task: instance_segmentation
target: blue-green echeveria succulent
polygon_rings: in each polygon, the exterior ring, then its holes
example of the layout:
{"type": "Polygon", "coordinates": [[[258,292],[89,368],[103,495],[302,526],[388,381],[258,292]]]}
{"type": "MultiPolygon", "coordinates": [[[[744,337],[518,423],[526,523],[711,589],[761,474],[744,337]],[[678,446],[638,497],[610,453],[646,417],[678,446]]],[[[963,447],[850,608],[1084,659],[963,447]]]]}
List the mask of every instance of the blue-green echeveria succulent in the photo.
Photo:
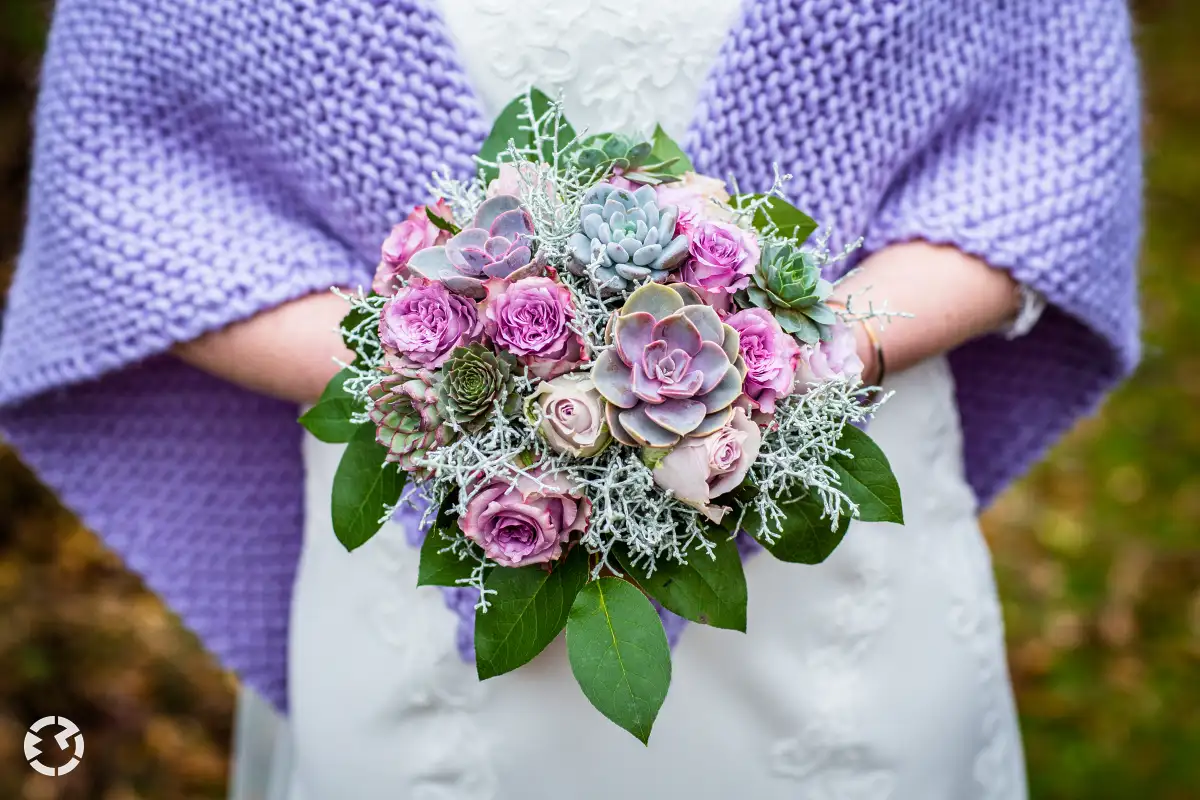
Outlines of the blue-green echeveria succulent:
{"type": "Polygon", "coordinates": [[[601,182],[586,193],[580,215],[581,230],[573,235],[570,241],[573,262],[570,269],[577,274],[584,274],[586,267],[595,264],[590,276],[603,294],[617,294],[647,280],[662,281],[688,257],[687,237],[676,233],[677,208],[671,205],[659,207],[654,187],[647,186],[631,191],[601,182]]]}
{"type": "Polygon", "coordinates": [[[810,255],[790,245],[770,245],[763,250],[759,266],[753,275],[749,286],[738,295],[737,300],[742,307],[761,307],[772,313],[784,331],[808,344],[829,341],[836,314],[825,302],[833,290],[831,284],[822,278],[820,270],[810,255]]]}

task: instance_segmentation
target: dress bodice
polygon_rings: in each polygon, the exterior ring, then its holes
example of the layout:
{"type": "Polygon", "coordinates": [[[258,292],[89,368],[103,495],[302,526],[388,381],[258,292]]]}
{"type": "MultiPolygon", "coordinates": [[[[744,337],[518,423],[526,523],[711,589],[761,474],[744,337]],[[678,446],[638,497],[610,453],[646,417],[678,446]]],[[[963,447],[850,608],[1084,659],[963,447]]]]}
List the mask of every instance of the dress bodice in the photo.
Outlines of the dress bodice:
{"type": "Polygon", "coordinates": [[[469,77],[489,117],[494,117],[506,103],[531,84],[552,94],[562,90],[568,117],[578,128],[648,134],[657,121],[671,135],[681,139],[694,111],[697,96],[740,7],[738,0],[662,0],[641,5],[636,15],[629,14],[624,0],[441,0],[442,13],[469,77]]]}

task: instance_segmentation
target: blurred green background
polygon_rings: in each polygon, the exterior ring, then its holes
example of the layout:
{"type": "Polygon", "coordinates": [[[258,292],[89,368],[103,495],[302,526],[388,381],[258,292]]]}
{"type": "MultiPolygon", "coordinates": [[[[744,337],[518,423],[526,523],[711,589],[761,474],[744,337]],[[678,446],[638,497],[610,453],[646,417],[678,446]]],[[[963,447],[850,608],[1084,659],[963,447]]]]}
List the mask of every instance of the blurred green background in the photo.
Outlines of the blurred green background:
{"type": "MultiPolygon", "coordinates": [[[[1039,468],[1005,495],[984,517],[1002,588],[1012,670],[1018,693],[1034,799],[1147,798],[1174,800],[1200,797],[1200,537],[1200,224],[1200,4],[1192,0],[1140,0],[1134,3],[1146,91],[1148,225],[1142,266],[1146,356],[1136,378],[1116,394],[1099,416],[1080,425],[1039,468]]],[[[170,614],[5,451],[0,451],[0,798],[96,798],[102,800],[223,797],[235,686],[170,614]],[[24,729],[48,709],[68,717],[87,731],[85,767],[58,779],[41,778],[24,765],[20,755],[24,729]]],[[[19,242],[29,143],[29,124],[47,8],[37,0],[3,0],[0,10],[0,293],[7,284],[19,242]]]]}

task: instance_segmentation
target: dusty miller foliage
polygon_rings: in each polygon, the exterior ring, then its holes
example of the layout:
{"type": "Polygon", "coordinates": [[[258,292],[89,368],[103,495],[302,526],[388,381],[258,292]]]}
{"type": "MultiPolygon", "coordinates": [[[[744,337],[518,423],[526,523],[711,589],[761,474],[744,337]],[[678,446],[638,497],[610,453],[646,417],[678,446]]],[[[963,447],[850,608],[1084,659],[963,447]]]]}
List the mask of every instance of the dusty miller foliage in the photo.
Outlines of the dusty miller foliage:
{"type": "MultiPolygon", "coordinates": [[[[663,559],[683,563],[700,552],[710,557],[718,539],[729,534],[710,524],[698,510],[675,499],[656,485],[638,450],[615,442],[593,458],[574,458],[553,452],[536,432],[541,416],[535,404],[513,419],[502,413],[505,397],[499,397],[488,424],[475,434],[460,430],[455,441],[429,452],[420,463],[432,476],[409,489],[401,503],[427,500],[422,524],[441,537],[442,549],[474,564],[471,576],[459,582],[480,589],[479,607],[486,609],[490,601],[484,585],[488,564],[480,549],[455,527],[439,528],[433,525],[440,508],[454,517],[464,514],[472,487],[499,481],[511,484],[522,475],[536,481],[535,469],[546,475],[564,475],[592,501],[592,517],[580,543],[590,552],[593,578],[606,570],[621,574],[612,550],[622,544],[640,568],[652,573],[663,559]]],[[[737,528],[752,514],[763,520],[761,537],[770,541],[782,531],[786,503],[810,493],[818,497],[832,527],[845,515],[855,516],[858,508],[839,487],[839,476],[830,466],[844,424],[861,422],[872,416],[886,397],[870,397],[872,388],[837,379],[778,402],[774,422],[763,434],[761,451],[748,476],[761,491],[740,512],[737,528]]],[[[565,120],[560,99],[538,114],[531,95],[525,95],[525,130],[532,134],[532,144],[521,148],[512,141],[501,159],[518,167],[520,198],[533,219],[537,259],[554,269],[573,297],[576,313],[573,328],[582,336],[589,359],[580,369],[587,370],[606,347],[605,333],[610,317],[621,308],[629,292],[603,297],[588,275],[577,276],[567,271],[570,236],[577,231],[584,194],[603,176],[577,166],[569,153],[586,132],[567,142],[560,136],[565,120]]],[[[383,356],[378,339],[379,316],[385,299],[359,293],[341,294],[360,318],[344,335],[358,354],[344,388],[362,403],[355,422],[367,421],[367,389],[379,379],[383,356]]],[[[431,195],[446,200],[458,225],[469,225],[487,190],[482,174],[464,181],[442,172],[430,178],[431,195]]],[[[772,187],[756,199],[742,198],[729,207],[742,227],[749,227],[756,212],[774,196],[786,200],[784,188],[792,177],[776,170],[772,187]]],[[[822,268],[847,257],[857,242],[836,255],[827,250],[827,231],[810,251],[822,268]]],[[[771,224],[757,231],[762,242],[792,242],[771,224]]],[[[873,309],[845,312],[847,321],[891,314],[873,309]]],[[[536,387],[536,378],[526,375],[516,383],[518,393],[526,397],[536,387]]]]}

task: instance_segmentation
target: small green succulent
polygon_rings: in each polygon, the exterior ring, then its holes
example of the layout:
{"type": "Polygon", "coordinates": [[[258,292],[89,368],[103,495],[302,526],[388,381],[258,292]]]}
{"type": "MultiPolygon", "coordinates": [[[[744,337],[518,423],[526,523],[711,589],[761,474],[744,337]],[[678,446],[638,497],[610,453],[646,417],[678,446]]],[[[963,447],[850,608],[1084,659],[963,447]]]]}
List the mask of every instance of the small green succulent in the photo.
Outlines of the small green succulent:
{"type": "Polygon", "coordinates": [[[829,341],[836,314],[825,302],[832,291],[832,285],[821,277],[820,269],[809,254],[791,245],[784,244],[765,247],[759,264],[748,287],[736,296],[741,307],[761,307],[771,312],[784,330],[807,344],[829,341]]]}
{"type": "Polygon", "coordinates": [[[668,170],[680,159],[676,158],[660,159],[653,154],[654,142],[638,140],[621,134],[601,134],[588,140],[576,156],[576,164],[583,169],[594,170],[602,175],[615,174],[620,175],[632,182],[651,185],[677,180],[677,176],[668,170]]]}
{"type": "Polygon", "coordinates": [[[497,355],[479,342],[455,348],[441,368],[441,376],[437,388],[437,398],[442,412],[465,430],[473,432],[484,426],[497,400],[503,398],[503,413],[510,417],[518,412],[521,399],[515,390],[514,376],[517,366],[515,359],[507,353],[497,355]]]}

